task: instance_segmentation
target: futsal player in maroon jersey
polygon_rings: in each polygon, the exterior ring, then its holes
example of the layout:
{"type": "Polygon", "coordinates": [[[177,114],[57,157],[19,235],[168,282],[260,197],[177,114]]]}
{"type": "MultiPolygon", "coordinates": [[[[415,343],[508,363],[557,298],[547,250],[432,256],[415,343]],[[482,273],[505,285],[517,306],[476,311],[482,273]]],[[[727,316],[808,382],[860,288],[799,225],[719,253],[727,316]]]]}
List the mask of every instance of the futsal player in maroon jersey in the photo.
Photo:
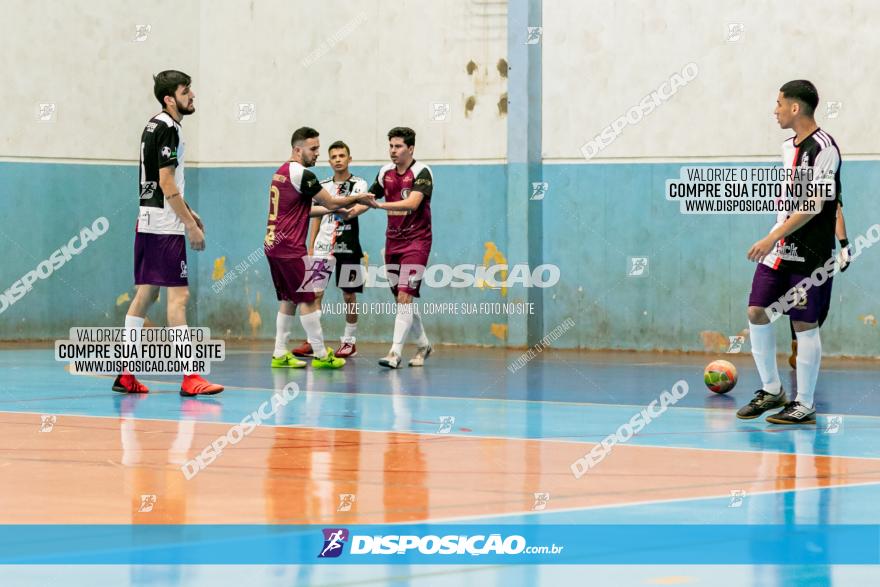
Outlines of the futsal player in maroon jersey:
{"type": "Polygon", "coordinates": [[[287,350],[296,307],[301,306],[300,320],[313,351],[312,367],[338,369],[345,364],[345,360],[334,356],[333,351],[325,346],[320,320],[321,314],[320,305],[316,300],[314,284],[326,281],[332,269],[320,265],[326,263],[326,259],[309,260],[306,242],[311,213],[319,215],[359,202],[375,207],[373,195],[368,192],[341,197],[331,196],[308,168],[314,166],[320,151],[319,133],[311,127],[301,127],[294,132],[291,140],[292,152],[290,160],[282,164],[274,173],[270,187],[269,213],[265,241],[265,251],[280,307],[276,319],[276,335],[275,348],[271,362],[272,367],[302,368],[306,365],[287,350]],[[312,201],[320,205],[313,208],[312,201]]]}
{"type": "Polygon", "coordinates": [[[390,163],[381,168],[370,190],[380,200],[377,206],[388,213],[385,253],[385,265],[397,266],[397,270],[388,270],[392,285],[391,290],[397,301],[397,306],[392,345],[388,354],[378,362],[381,366],[400,369],[404,343],[411,332],[417,345],[416,355],[409,361],[409,366],[422,366],[433,350],[425,332],[414,298],[420,297],[421,278],[427,265],[432,243],[431,214],[431,200],[433,188],[433,177],[430,168],[414,159],[415,131],[406,127],[395,127],[388,132],[390,163]],[[421,268],[417,272],[411,268],[421,268]]]}

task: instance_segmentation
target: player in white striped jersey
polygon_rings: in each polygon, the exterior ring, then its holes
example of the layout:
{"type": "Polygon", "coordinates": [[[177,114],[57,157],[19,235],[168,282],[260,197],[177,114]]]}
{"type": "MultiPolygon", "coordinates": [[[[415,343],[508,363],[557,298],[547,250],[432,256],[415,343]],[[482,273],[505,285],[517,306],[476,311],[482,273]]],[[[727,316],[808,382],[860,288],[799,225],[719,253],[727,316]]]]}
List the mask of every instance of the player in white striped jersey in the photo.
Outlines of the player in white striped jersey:
{"type": "MultiPolygon", "coordinates": [[[[357,304],[357,294],[363,292],[364,273],[362,263],[363,252],[359,238],[359,225],[357,216],[368,210],[368,206],[359,205],[334,212],[327,212],[324,216],[312,219],[310,254],[314,257],[332,259],[335,265],[335,283],[342,291],[346,309],[346,323],[340,346],[335,353],[336,357],[346,358],[356,355],[357,304]]],[[[352,174],[349,169],[352,159],[348,145],[342,141],[336,141],[328,148],[330,164],[335,174],[320,183],[331,194],[342,196],[368,192],[368,185],[364,179],[352,174]]],[[[313,352],[310,344],[306,341],[291,352],[298,356],[310,356],[313,352]]],[[[319,304],[323,296],[323,290],[316,289],[315,294],[319,304]]],[[[313,206],[313,214],[320,206],[313,206]]]]}
{"type": "Polygon", "coordinates": [[[800,198],[798,211],[779,213],[775,224],[767,236],[753,244],[746,256],[757,264],[749,297],[748,317],[752,352],[762,383],[753,400],[736,412],[740,419],[753,419],[770,410],[782,407],[781,411],[767,417],[768,422],[776,424],[815,424],[814,394],[821,360],[821,345],[819,327],[830,302],[831,281],[814,279],[812,275],[833,259],[835,228],[838,216],[840,189],[840,152],[833,138],[817,126],[813,113],[820,100],[815,86],[807,80],[794,80],[780,87],[775,114],[781,128],[792,130],[797,134],[783,143],[783,163],[797,181],[805,180],[807,189],[820,196],[800,198]],[[776,337],[768,311],[775,303],[792,298],[796,301],[788,311],[798,341],[797,370],[797,397],[788,402],[781,384],[776,361],[776,337]]]}

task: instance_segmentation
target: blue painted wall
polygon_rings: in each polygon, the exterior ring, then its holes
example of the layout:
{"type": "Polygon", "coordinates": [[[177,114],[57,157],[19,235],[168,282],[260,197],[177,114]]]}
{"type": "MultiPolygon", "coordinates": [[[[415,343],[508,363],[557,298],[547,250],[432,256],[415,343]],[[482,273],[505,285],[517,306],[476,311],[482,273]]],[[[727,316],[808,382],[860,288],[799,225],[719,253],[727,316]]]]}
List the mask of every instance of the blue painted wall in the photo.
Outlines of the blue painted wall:
{"type": "MultiPolygon", "coordinates": [[[[547,332],[570,317],[577,325],[554,343],[561,347],[640,349],[703,350],[702,331],[733,335],[746,327],[745,304],[754,266],[744,258],[748,246],[767,232],[773,220],[768,216],[685,216],[662,197],[665,179],[678,175],[679,164],[544,165],[543,176],[551,187],[542,205],[544,261],[561,266],[562,281],[544,295],[543,322],[547,332]],[[627,278],[627,259],[632,256],[649,256],[648,276],[627,278]]],[[[109,220],[111,229],[0,315],[0,339],[62,337],[72,325],[121,325],[127,304],[118,297],[132,294],[132,249],[137,173],[136,166],[0,163],[0,200],[4,212],[0,225],[0,240],[4,253],[0,271],[0,289],[4,290],[101,215],[109,220]]],[[[266,262],[261,258],[217,293],[213,287],[214,260],[224,256],[227,273],[262,247],[267,209],[267,185],[274,168],[205,168],[188,170],[188,199],[207,222],[207,250],[199,254],[189,251],[191,283],[195,285],[190,323],[210,326],[226,337],[273,337],[276,305],[266,262]],[[254,312],[262,323],[253,330],[254,312]]],[[[516,224],[507,220],[505,165],[435,165],[436,190],[432,203],[435,232],[431,263],[482,263],[486,242],[494,242],[503,254],[522,236],[516,224]]],[[[823,345],[830,354],[877,356],[880,331],[868,316],[880,316],[880,248],[869,249],[847,273],[836,278],[832,310],[823,332],[823,345]]],[[[880,207],[873,201],[873,187],[880,183],[880,161],[849,161],[843,167],[845,211],[851,238],[880,220],[880,207]]],[[[507,316],[445,316],[427,316],[428,335],[442,342],[500,344],[498,324],[506,324],[507,316]]],[[[497,290],[463,289],[425,290],[423,302],[524,301],[524,289],[512,288],[504,299],[497,290]]],[[[386,220],[376,211],[362,217],[362,240],[371,264],[379,263],[386,220]]],[[[390,316],[364,316],[359,333],[361,340],[387,340],[393,324],[390,316]]],[[[341,334],[342,316],[328,316],[324,322],[328,340],[341,334]]],[[[386,289],[367,290],[361,302],[392,301],[386,289]]],[[[377,169],[357,166],[352,170],[371,181],[377,169]]],[[[151,319],[164,323],[164,307],[153,309],[151,319]]],[[[325,301],[342,301],[338,291],[331,287],[325,301]]],[[[780,345],[788,335],[780,324],[780,345]]],[[[329,174],[328,168],[316,169],[321,178],[329,174]]]]}
{"type": "MultiPolygon", "coordinates": [[[[559,340],[557,345],[590,348],[703,350],[702,331],[716,331],[727,337],[747,328],[746,305],[755,265],[746,260],[746,252],[752,243],[766,235],[774,222],[773,215],[680,215],[677,203],[664,201],[665,179],[678,177],[680,164],[599,164],[595,165],[544,165],[544,179],[551,185],[544,203],[545,256],[561,265],[563,278],[559,287],[545,297],[544,321],[547,331],[570,316],[578,326],[559,340]],[[628,257],[649,256],[648,273],[643,277],[627,277],[628,257]]],[[[823,347],[829,354],[880,356],[880,331],[874,322],[859,318],[880,315],[880,247],[868,249],[848,271],[835,278],[832,307],[823,331],[823,347]]],[[[850,240],[880,220],[880,208],[873,193],[880,178],[880,161],[850,161],[843,164],[842,177],[845,216],[850,240]]],[[[789,333],[783,321],[778,322],[780,350],[788,348],[789,333]]]]}

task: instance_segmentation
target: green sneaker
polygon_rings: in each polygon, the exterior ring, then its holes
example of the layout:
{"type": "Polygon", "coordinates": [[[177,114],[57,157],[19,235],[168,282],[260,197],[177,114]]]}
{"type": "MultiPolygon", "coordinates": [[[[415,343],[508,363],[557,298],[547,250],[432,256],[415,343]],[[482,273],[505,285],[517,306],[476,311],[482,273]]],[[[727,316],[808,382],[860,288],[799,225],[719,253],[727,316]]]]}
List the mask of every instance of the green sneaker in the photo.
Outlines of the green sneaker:
{"type": "Polygon", "coordinates": [[[271,368],[304,368],[307,362],[297,359],[292,353],[288,352],[281,357],[272,357],[271,364],[271,368]]]}
{"type": "Polygon", "coordinates": [[[345,359],[335,357],[333,352],[328,346],[327,351],[327,356],[322,359],[315,356],[312,360],[312,367],[316,369],[321,369],[325,368],[334,369],[338,369],[345,365],[345,359]]]}

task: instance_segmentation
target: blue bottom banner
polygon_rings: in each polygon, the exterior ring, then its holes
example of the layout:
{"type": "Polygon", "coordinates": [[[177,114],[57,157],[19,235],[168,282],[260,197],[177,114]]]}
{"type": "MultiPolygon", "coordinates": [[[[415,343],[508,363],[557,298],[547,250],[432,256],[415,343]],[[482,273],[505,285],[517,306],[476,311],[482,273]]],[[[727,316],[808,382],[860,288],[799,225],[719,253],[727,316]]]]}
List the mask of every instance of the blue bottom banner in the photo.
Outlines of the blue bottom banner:
{"type": "Polygon", "coordinates": [[[368,525],[340,527],[268,525],[0,525],[0,564],[382,564],[653,564],[880,564],[880,525],[517,525],[417,524],[413,525],[368,525]]]}

